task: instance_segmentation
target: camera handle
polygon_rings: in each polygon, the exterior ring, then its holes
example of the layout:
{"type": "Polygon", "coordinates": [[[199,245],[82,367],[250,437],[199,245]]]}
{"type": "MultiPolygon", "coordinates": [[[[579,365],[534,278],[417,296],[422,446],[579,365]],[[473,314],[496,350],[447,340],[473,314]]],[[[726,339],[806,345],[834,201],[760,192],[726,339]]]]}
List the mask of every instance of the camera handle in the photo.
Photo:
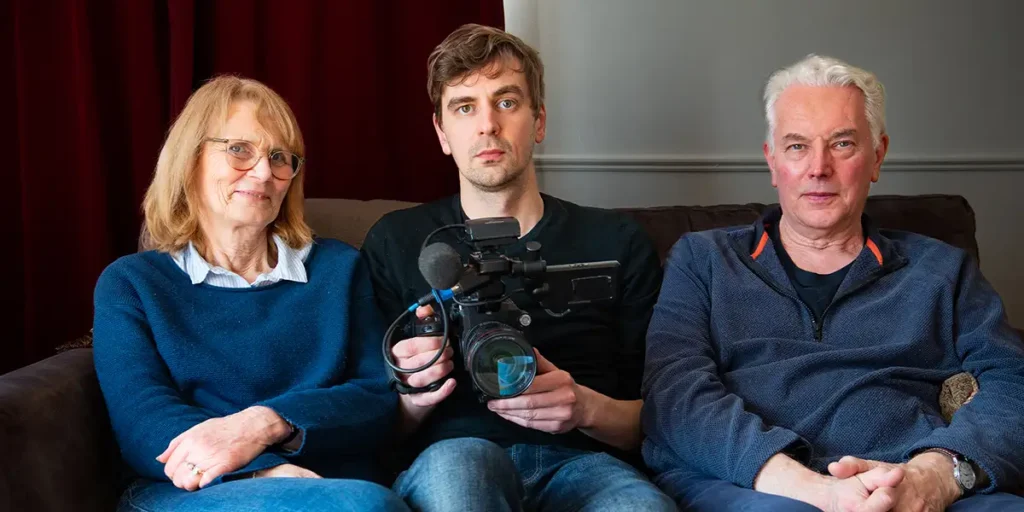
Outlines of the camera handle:
{"type": "Polygon", "coordinates": [[[426,386],[418,387],[409,386],[398,379],[396,375],[392,372],[390,383],[391,388],[399,394],[417,394],[431,392],[441,388],[444,382],[450,377],[446,376],[426,386]]]}
{"type": "Polygon", "coordinates": [[[401,394],[410,394],[430,392],[439,389],[447,379],[446,377],[422,387],[407,386],[398,376],[399,373],[409,374],[425,370],[431,366],[440,358],[448,344],[449,340],[448,333],[449,321],[443,305],[443,293],[433,289],[432,294],[440,310],[439,315],[441,319],[440,323],[436,318],[431,322],[425,322],[416,325],[415,336],[443,336],[442,345],[431,360],[417,368],[405,369],[398,367],[393,361],[391,353],[392,340],[395,329],[410,315],[414,313],[415,308],[411,307],[396,318],[384,335],[382,345],[382,354],[385,361],[389,379],[389,387],[401,394]]]}
{"type": "MultiPolygon", "coordinates": [[[[445,376],[425,386],[417,387],[406,384],[399,379],[396,372],[390,371],[390,382],[391,388],[400,394],[416,394],[430,392],[440,389],[450,376],[445,376]]],[[[414,331],[414,337],[444,336],[444,324],[447,322],[442,322],[434,316],[432,321],[428,321],[421,323],[416,323],[414,331]]],[[[438,353],[445,351],[445,344],[443,343],[438,353]]],[[[443,309],[439,315],[445,315],[443,309]]]]}

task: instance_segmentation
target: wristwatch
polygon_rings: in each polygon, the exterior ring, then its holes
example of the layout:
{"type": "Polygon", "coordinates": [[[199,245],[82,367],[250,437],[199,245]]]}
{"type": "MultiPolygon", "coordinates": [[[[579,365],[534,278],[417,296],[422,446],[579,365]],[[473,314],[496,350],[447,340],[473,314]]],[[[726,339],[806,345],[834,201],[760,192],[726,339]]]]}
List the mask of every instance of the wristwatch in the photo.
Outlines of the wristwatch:
{"type": "Polygon", "coordinates": [[[961,496],[973,492],[977,484],[977,475],[972,464],[963,456],[949,450],[941,448],[929,448],[924,452],[935,452],[943,454],[951,458],[953,465],[953,476],[961,491],[961,496]]]}

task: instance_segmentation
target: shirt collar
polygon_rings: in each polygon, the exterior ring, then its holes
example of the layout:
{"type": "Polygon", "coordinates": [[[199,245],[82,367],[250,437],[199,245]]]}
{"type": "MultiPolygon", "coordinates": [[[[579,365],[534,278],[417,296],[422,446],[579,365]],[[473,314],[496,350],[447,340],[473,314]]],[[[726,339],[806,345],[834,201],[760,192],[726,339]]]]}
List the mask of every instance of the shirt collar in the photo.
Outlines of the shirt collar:
{"type": "MultiPolygon", "coordinates": [[[[277,264],[270,272],[259,275],[252,284],[253,287],[272,284],[284,280],[304,283],[308,282],[304,261],[311,250],[311,242],[299,249],[291,248],[279,235],[273,234],[272,238],[277,249],[278,260],[277,264]]],[[[192,285],[205,283],[211,274],[233,276],[244,282],[243,278],[228,270],[218,266],[212,266],[200,255],[191,240],[187,247],[173,256],[175,262],[189,275],[192,285]]]]}
{"type": "Polygon", "coordinates": [[[273,237],[277,250],[278,259],[276,267],[270,272],[262,275],[258,277],[254,284],[258,284],[265,275],[267,281],[274,282],[282,280],[292,281],[302,283],[308,282],[304,261],[311,249],[311,243],[307,244],[302,248],[297,250],[286,244],[282,238],[275,234],[273,237]]]}

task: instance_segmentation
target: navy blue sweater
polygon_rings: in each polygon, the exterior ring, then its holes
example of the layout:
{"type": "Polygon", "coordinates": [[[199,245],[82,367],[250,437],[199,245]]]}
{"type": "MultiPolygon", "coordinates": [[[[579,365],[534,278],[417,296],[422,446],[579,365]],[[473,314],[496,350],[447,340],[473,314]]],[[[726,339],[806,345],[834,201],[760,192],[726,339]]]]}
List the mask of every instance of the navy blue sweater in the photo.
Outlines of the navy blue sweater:
{"type": "Polygon", "coordinates": [[[766,460],[782,450],[803,455],[802,462],[819,471],[843,455],[899,463],[925,447],[944,447],[973,459],[992,479],[988,491],[1020,483],[1024,466],[1024,345],[1008,324],[1001,300],[964,251],[930,238],[909,233],[875,230],[865,221],[868,240],[819,323],[795,292],[763,227],[782,215],[776,208],[752,226],[687,234],[674,246],[667,262],[662,291],[649,328],[643,395],[644,458],[651,468],[660,473],[683,467],[749,488],[766,460]],[[964,370],[976,376],[981,391],[946,424],[941,415],[938,397],[943,380],[964,370]]]}
{"type": "Polygon", "coordinates": [[[356,249],[334,240],[317,239],[306,261],[308,283],[282,281],[265,287],[232,289],[193,284],[167,253],[148,252],[122,257],[108,267],[100,277],[95,292],[94,355],[96,370],[122,455],[132,468],[147,479],[168,480],[156,458],[175,436],[208,419],[232,414],[253,405],[265,405],[305,432],[301,448],[293,453],[267,451],[230,476],[292,462],[327,476],[372,479],[376,476],[373,451],[392,429],[397,400],[388,388],[379,346],[384,331],[367,272],[356,249]]]}

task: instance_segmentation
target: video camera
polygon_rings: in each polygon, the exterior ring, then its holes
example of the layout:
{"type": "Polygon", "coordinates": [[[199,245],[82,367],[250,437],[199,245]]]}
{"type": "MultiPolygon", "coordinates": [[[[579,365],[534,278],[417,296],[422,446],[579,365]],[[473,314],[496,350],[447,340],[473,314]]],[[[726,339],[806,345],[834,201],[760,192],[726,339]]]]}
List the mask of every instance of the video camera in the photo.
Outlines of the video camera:
{"type": "Polygon", "coordinates": [[[510,296],[522,290],[550,312],[564,312],[573,306],[612,300],[616,297],[619,262],[613,261],[549,265],[540,257],[541,244],[535,241],[527,242],[525,255],[520,259],[509,257],[504,250],[520,238],[520,226],[514,217],[471,219],[464,224],[446,226],[434,231],[424,240],[418,267],[433,291],[421,298],[393,323],[385,336],[383,350],[393,386],[400,393],[421,393],[438,389],[447,377],[421,388],[407,386],[397,378],[397,373],[416,373],[429,367],[437,361],[447,346],[451,326],[459,333],[458,353],[462,358],[480,400],[514,397],[526,391],[535,379],[537,369],[533,349],[523,330],[532,324],[532,317],[516,305],[510,296]],[[406,337],[423,336],[443,336],[442,345],[431,361],[417,368],[403,369],[394,364],[390,351],[393,335],[398,325],[418,307],[436,303],[434,317],[403,326],[406,337]],[[435,234],[446,229],[462,229],[473,250],[464,264],[456,250],[446,243],[427,244],[435,234]],[[503,280],[506,276],[522,278],[523,288],[509,293],[503,280]],[[447,298],[455,302],[447,314],[443,303],[447,298]]]}

